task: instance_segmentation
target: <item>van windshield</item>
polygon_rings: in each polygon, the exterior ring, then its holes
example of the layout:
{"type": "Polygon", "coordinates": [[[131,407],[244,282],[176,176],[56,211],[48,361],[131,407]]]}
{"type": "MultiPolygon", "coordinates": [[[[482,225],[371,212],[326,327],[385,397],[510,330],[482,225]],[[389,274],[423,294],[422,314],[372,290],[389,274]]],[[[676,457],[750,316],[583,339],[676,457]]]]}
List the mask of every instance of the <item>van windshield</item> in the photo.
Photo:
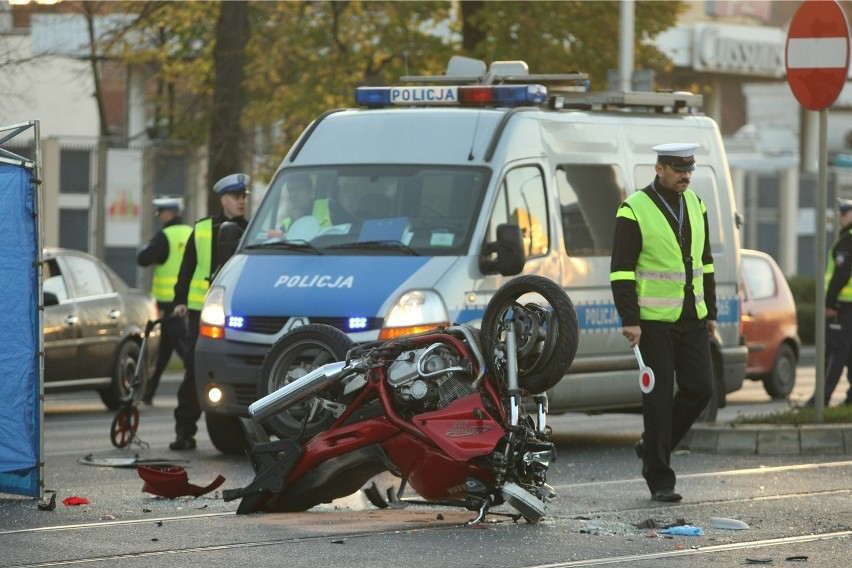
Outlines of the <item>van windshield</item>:
{"type": "Polygon", "coordinates": [[[414,255],[440,256],[466,254],[478,216],[490,173],[488,169],[425,166],[366,165],[362,166],[331,166],[319,168],[287,168],[278,172],[251,221],[242,250],[274,250],[283,254],[414,255]]]}

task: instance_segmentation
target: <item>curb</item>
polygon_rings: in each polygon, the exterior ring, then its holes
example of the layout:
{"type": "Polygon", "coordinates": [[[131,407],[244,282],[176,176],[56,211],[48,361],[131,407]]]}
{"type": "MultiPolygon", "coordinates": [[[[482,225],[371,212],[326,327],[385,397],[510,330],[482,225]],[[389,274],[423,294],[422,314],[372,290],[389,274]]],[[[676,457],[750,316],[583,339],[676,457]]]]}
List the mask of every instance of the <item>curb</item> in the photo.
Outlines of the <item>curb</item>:
{"type": "Polygon", "coordinates": [[[797,455],[820,454],[852,454],[852,425],[807,425],[793,426],[722,424],[705,424],[695,423],[683,444],[691,451],[708,453],[754,455],[797,455]]]}

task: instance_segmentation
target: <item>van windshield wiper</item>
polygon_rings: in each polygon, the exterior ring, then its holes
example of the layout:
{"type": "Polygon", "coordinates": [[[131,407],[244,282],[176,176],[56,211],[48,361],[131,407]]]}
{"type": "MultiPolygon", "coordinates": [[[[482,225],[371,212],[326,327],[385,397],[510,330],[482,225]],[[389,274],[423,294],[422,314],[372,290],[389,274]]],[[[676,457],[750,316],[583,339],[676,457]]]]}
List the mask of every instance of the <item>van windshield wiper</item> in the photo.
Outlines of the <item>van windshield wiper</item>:
{"type": "Polygon", "coordinates": [[[369,250],[387,250],[400,251],[412,256],[421,256],[418,252],[402,242],[395,240],[375,240],[371,241],[353,242],[328,246],[325,250],[356,250],[360,249],[369,250]]]}
{"type": "Polygon", "coordinates": [[[311,252],[318,255],[324,255],[323,251],[304,240],[298,240],[284,241],[274,240],[246,246],[245,250],[273,248],[274,249],[283,249],[296,251],[311,252]]]}

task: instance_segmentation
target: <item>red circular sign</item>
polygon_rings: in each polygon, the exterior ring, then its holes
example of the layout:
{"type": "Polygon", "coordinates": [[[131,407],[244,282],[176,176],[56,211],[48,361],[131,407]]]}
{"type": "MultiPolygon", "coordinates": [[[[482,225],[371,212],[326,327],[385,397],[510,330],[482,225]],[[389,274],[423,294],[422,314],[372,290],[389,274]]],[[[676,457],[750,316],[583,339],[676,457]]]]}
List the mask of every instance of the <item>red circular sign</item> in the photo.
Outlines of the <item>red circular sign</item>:
{"type": "Polygon", "coordinates": [[[792,18],[787,37],[785,56],[787,76],[787,80],[796,98],[802,106],[811,110],[821,110],[831,105],[836,99],[845,85],[850,59],[850,43],[848,22],[843,11],[835,0],[805,0],[792,18]]]}

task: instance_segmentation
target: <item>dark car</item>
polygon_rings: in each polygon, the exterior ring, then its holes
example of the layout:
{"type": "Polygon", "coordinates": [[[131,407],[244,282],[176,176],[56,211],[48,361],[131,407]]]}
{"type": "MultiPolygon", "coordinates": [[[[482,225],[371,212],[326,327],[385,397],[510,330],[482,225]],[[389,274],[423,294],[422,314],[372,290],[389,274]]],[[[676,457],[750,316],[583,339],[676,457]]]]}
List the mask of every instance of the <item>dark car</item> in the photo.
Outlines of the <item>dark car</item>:
{"type": "Polygon", "coordinates": [[[758,251],[742,249],[743,293],[742,330],[748,349],[747,377],[753,380],[762,380],[767,393],[774,399],[787,397],[794,387],[801,343],[798,334],[796,306],[791,291],[783,274],[771,255],[758,251]]]}
{"type": "MultiPolygon", "coordinates": [[[[77,251],[61,249],[44,249],[43,294],[45,307],[43,317],[44,349],[44,380],[45,392],[96,389],[107,408],[117,409],[121,399],[127,392],[139,360],[140,346],[146,323],[157,318],[157,306],[152,294],[129,287],[113,270],[93,256],[77,251]]],[[[153,365],[159,343],[159,333],[156,327],[146,346],[146,364],[153,365]]]]}

